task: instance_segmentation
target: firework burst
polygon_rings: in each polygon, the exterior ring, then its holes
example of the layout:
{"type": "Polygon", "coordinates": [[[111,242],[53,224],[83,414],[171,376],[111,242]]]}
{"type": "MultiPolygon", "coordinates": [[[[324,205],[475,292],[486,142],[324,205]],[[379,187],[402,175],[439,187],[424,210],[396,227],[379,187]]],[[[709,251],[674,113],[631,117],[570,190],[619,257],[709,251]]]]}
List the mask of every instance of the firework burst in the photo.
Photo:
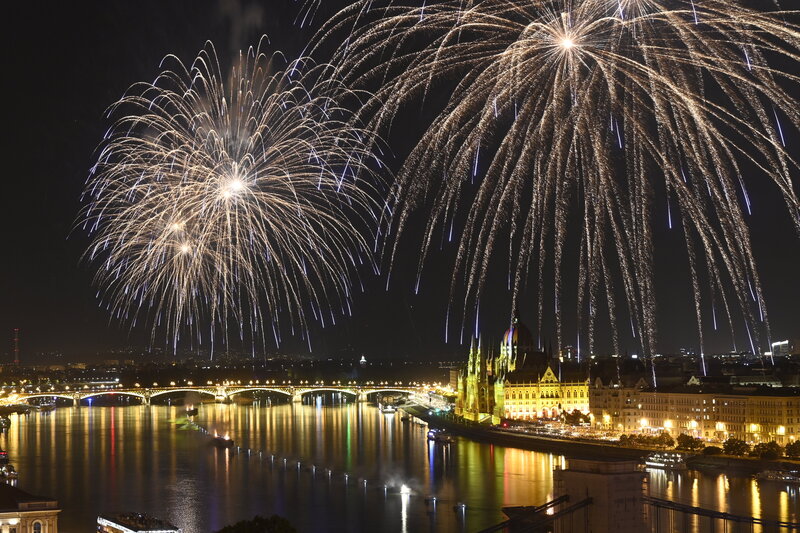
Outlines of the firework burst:
{"type": "Polygon", "coordinates": [[[263,342],[266,328],[278,343],[283,321],[305,334],[310,315],[324,325],[341,312],[348,312],[355,264],[372,262],[365,236],[360,231],[375,211],[368,188],[355,181],[360,174],[372,174],[368,161],[371,157],[342,102],[358,96],[321,74],[306,58],[287,63],[280,54],[267,55],[260,47],[241,52],[229,76],[224,77],[212,43],[208,43],[188,68],[173,55],[164,59],[164,69],[152,83],[136,83],[107,112],[112,123],[101,145],[85,189],[82,222],[93,238],[86,257],[96,266],[101,297],[115,317],[133,324],[141,320],[152,326],[153,336],[163,330],[175,349],[182,334],[190,334],[192,344],[221,338],[227,343],[231,336],[263,342]]]}
{"type": "Polygon", "coordinates": [[[653,226],[656,212],[666,212],[665,223],[680,226],[686,239],[701,346],[705,310],[700,287],[714,317],[726,316],[733,333],[736,308],[740,308],[754,352],[758,347],[757,332],[768,332],[767,317],[746,219],[750,206],[746,183],[756,179],[770,179],[780,189],[794,224],[800,229],[800,204],[790,176],[798,167],[785,145],[786,128],[800,125],[797,75],[773,65],[799,64],[800,26],[790,21],[798,12],[757,12],[736,1],[695,0],[463,0],[426,3],[424,8],[362,2],[347,9],[323,28],[323,35],[336,35],[359,21],[336,60],[345,76],[380,87],[365,111],[373,114],[371,129],[386,128],[405,109],[445,87],[453,88],[447,101],[400,171],[392,199],[399,208],[391,224],[395,235],[403,232],[411,212],[423,205],[433,205],[424,240],[420,270],[440,231],[448,234],[461,225],[453,288],[466,284],[465,312],[477,312],[491,257],[506,252],[514,310],[529,271],[538,276],[538,313],[543,316],[546,266],[552,265],[558,342],[562,342],[562,282],[569,221],[578,215],[583,222],[576,234],[579,334],[589,341],[584,351],[593,352],[597,316],[606,312],[612,319],[614,351],[620,353],[616,318],[627,305],[632,330],[647,354],[655,353],[656,334],[653,226]],[[625,297],[615,301],[615,285],[625,297]]]}

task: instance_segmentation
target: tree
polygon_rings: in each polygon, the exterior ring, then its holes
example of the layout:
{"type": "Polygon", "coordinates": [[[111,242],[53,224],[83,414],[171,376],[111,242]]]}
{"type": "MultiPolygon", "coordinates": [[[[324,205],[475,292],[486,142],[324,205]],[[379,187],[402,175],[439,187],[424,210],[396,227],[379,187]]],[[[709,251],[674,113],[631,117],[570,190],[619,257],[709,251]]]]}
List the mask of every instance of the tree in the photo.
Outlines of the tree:
{"type": "Polygon", "coordinates": [[[664,430],[658,435],[657,440],[657,444],[661,446],[668,447],[672,447],[675,445],[675,441],[668,432],[664,430]]]}
{"type": "Polygon", "coordinates": [[[297,533],[296,531],[286,519],[277,515],[266,518],[257,515],[251,520],[244,520],[232,525],[227,526],[216,533],[297,533]]]}
{"type": "Polygon", "coordinates": [[[702,451],[703,455],[718,455],[722,453],[723,449],[719,447],[715,446],[707,446],[702,451]]]}
{"type": "Polygon", "coordinates": [[[588,415],[583,413],[577,409],[575,409],[571,412],[563,412],[561,416],[562,421],[567,424],[576,426],[579,425],[589,423],[590,419],[588,415]]]}
{"type": "Polygon", "coordinates": [[[772,441],[765,443],[759,443],[754,446],[750,455],[765,459],[773,460],[778,459],[783,456],[783,448],[774,441],[772,441]]]}
{"type": "Polygon", "coordinates": [[[750,451],[750,447],[745,441],[733,437],[729,437],[723,444],[723,452],[728,455],[741,456],[747,455],[750,451]]]}
{"type": "Polygon", "coordinates": [[[787,444],[785,448],[785,453],[787,457],[797,458],[800,457],[800,441],[794,441],[794,442],[787,444]]]}
{"type": "Polygon", "coordinates": [[[693,437],[689,435],[685,434],[680,434],[677,438],[677,448],[684,450],[694,451],[702,449],[705,445],[701,439],[693,437]]]}

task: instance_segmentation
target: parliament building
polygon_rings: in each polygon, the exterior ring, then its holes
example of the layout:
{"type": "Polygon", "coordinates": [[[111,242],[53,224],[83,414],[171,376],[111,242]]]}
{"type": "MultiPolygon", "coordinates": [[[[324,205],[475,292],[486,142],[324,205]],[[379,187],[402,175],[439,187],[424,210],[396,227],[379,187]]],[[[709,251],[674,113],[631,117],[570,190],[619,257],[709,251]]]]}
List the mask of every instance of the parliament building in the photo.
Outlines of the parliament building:
{"type": "Polygon", "coordinates": [[[473,421],[497,423],[504,419],[527,420],[557,418],[563,413],[578,410],[587,414],[589,410],[589,381],[588,372],[582,372],[579,365],[553,358],[552,354],[536,348],[530,331],[515,317],[511,326],[503,335],[497,356],[492,352],[488,353],[480,339],[472,341],[467,363],[459,373],[457,384],[456,414],[473,421]]]}

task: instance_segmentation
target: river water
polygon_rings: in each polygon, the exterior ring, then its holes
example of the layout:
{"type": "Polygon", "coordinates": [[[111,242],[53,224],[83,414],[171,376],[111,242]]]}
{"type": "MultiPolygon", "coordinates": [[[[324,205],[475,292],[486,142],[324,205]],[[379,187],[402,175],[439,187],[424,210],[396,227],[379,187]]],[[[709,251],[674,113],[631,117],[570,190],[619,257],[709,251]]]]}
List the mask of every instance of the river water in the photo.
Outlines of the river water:
{"type": "MultiPolygon", "coordinates": [[[[20,474],[17,486],[29,492],[57,498],[63,510],[58,523],[63,533],[93,532],[98,512],[143,511],[170,521],[188,533],[216,531],[225,525],[257,515],[284,515],[301,532],[346,531],[416,532],[425,531],[475,531],[503,520],[502,506],[537,505],[552,499],[552,469],[565,461],[560,456],[472,442],[461,438],[449,447],[428,443],[425,426],[401,421],[400,414],[383,414],[369,404],[313,405],[252,406],[209,404],[202,406],[196,422],[207,430],[230,434],[240,449],[220,450],[210,445],[210,437],[201,431],[177,425],[184,408],[164,406],[60,407],[53,412],[12,417],[12,427],[0,440],[20,474]]],[[[729,512],[796,521],[800,518],[798,491],[781,484],[715,474],[653,472],[651,476],[650,494],[729,512]]]]}

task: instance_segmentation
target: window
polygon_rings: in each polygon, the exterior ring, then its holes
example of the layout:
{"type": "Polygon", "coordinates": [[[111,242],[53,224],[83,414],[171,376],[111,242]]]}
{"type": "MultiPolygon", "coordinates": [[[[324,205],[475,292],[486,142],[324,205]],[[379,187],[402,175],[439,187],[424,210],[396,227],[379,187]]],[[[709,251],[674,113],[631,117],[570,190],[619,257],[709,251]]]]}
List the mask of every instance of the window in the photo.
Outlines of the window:
{"type": "Polygon", "coordinates": [[[38,521],[33,524],[33,533],[42,533],[42,523],[38,521]]]}

